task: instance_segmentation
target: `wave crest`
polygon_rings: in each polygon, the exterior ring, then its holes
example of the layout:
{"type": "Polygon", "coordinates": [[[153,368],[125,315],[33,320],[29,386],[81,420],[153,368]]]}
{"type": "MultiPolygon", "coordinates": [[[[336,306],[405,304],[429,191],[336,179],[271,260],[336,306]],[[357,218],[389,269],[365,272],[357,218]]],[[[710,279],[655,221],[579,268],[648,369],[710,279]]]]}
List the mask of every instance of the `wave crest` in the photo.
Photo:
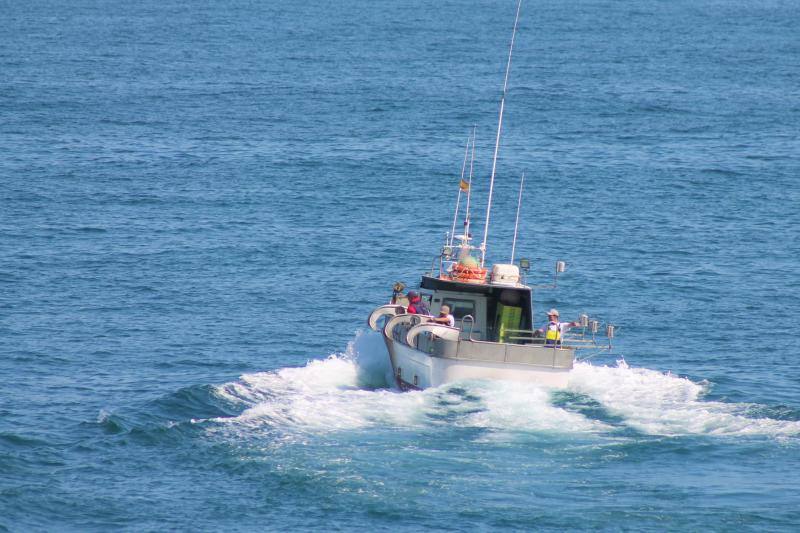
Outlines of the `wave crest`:
{"type": "Polygon", "coordinates": [[[696,383],[686,378],[643,368],[631,368],[623,360],[615,366],[596,366],[586,363],[577,363],[572,373],[569,385],[570,390],[592,397],[612,413],[622,418],[625,424],[645,434],[669,436],[688,435],[714,435],[729,436],[748,435],[795,436],[800,434],[800,422],[751,417],[745,416],[753,409],[753,404],[707,401],[702,398],[708,390],[708,382],[696,383]]]}

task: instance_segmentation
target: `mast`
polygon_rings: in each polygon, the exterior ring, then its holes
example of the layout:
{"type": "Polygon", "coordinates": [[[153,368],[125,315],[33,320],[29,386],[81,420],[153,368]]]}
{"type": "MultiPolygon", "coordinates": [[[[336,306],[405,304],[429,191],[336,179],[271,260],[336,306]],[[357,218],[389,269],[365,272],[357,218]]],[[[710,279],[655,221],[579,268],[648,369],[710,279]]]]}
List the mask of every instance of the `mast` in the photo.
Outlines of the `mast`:
{"type": "Polygon", "coordinates": [[[515,248],[517,237],[522,195],[523,190],[524,178],[525,175],[523,171],[521,178],[518,199],[518,203],[515,223],[514,234],[512,244],[510,264],[514,264],[515,248]]]}
{"type": "Polygon", "coordinates": [[[496,166],[503,118],[505,97],[507,92],[507,84],[510,70],[513,48],[522,0],[518,0],[518,5],[516,13],[509,52],[500,105],[499,117],[498,122],[492,167],[484,231],[484,238],[481,247],[481,260],[480,265],[482,269],[485,263],[486,245],[487,241],[494,181],[496,172],[496,166]]]}
{"type": "Polygon", "coordinates": [[[469,176],[467,196],[464,226],[464,234],[469,240],[470,230],[470,204],[472,188],[472,183],[474,163],[475,153],[476,131],[477,125],[474,125],[472,135],[472,150],[470,162],[469,176]]]}
{"type": "Polygon", "coordinates": [[[468,137],[465,147],[465,153],[462,165],[461,175],[459,184],[459,188],[453,221],[449,242],[447,242],[447,246],[452,246],[455,233],[455,228],[458,215],[459,208],[462,189],[460,184],[463,183],[466,166],[467,158],[469,150],[470,139],[468,137]]]}

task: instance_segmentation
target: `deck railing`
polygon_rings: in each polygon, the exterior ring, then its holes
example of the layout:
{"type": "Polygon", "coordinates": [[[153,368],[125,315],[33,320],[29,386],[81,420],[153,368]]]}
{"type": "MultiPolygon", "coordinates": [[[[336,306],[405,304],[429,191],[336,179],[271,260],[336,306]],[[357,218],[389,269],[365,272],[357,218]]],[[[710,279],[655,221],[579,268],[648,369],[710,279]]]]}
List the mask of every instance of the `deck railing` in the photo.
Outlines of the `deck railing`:
{"type": "MultiPolygon", "coordinates": [[[[505,329],[505,337],[507,341],[512,344],[530,344],[551,346],[553,343],[547,343],[541,332],[537,330],[505,329]]],[[[563,334],[560,342],[556,346],[567,348],[585,349],[599,347],[596,339],[592,337],[588,337],[584,334],[576,334],[563,334]]]]}

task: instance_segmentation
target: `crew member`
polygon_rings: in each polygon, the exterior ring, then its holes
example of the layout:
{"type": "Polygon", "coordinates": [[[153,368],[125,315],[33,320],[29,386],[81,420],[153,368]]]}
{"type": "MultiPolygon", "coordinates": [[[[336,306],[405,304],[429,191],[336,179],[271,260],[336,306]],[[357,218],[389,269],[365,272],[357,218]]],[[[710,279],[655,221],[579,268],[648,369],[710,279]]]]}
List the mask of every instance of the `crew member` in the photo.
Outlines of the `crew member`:
{"type": "Polygon", "coordinates": [[[440,313],[438,317],[432,319],[432,321],[438,323],[452,327],[456,326],[455,325],[455,320],[453,316],[450,312],[450,307],[447,305],[442,305],[440,309],[440,313]]]}
{"type": "Polygon", "coordinates": [[[407,308],[407,312],[411,314],[430,315],[430,311],[425,303],[421,298],[418,292],[412,290],[407,293],[409,304],[407,308]]]}
{"type": "Polygon", "coordinates": [[[580,326],[580,322],[559,322],[559,313],[557,309],[552,309],[547,313],[548,317],[548,322],[544,327],[537,330],[537,337],[544,336],[546,345],[561,345],[563,334],[570,328],[580,326]]]}

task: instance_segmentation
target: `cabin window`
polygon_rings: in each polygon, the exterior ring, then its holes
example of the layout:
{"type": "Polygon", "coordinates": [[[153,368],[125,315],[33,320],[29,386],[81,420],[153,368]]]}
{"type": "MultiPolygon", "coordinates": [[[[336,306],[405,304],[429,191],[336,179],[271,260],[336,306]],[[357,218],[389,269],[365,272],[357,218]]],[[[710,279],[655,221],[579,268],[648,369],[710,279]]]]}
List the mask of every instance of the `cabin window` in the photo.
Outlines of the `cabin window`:
{"type": "Polygon", "coordinates": [[[451,312],[455,319],[460,320],[467,315],[472,315],[475,319],[475,302],[472,300],[465,300],[448,298],[444,298],[443,305],[449,305],[451,312]]]}

